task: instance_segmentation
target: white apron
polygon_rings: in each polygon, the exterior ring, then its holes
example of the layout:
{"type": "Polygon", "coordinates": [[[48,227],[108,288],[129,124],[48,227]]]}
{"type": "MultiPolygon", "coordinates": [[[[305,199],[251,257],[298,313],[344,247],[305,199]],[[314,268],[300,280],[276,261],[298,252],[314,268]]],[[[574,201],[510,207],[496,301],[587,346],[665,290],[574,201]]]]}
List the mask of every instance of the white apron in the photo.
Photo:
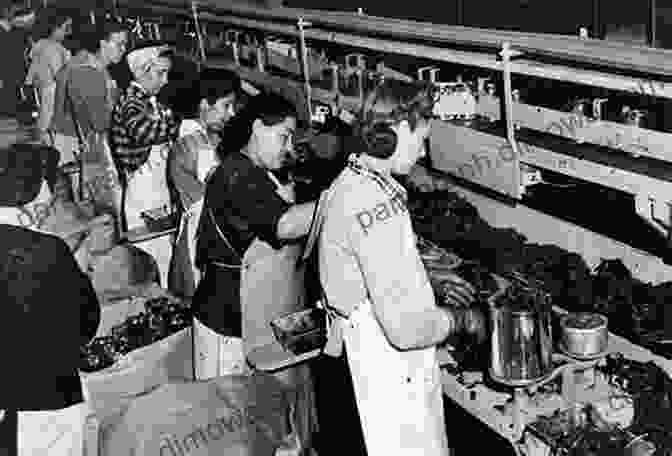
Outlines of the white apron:
{"type": "Polygon", "coordinates": [[[192,271],[194,279],[194,285],[197,286],[201,276],[200,270],[196,266],[196,248],[197,234],[200,218],[202,211],[204,202],[203,198],[190,206],[181,216],[179,229],[177,239],[181,239],[184,235],[187,240],[187,255],[192,271]]]}
{"type": "Polygon", "coordinates": [[[18,456],[84,456],[84,450],[85,422],[89,407],[85,401],[67,408],[58,410],[18,412],[18,456]]]}
{"type": "Polygon", "coordinates": [[[305,309],[304,286],[304,268],[296,265],[301,253],[301,247],[297,245],[288,245],[279,250],[275,250],[265,242],[255,239],[245,253],[243,260],[243,268],[241,274],[241,287],[242,335],[244,340],[246,356],[255,348],[273,343],[275,339],[269,322],[273,319],[296,311],[305,309]]]}
{"type": "MultiPolygon", "coordinates": [[[[240,300],[243,356],[247,357],[255,348],[273,343],[275,339],[270,324],[272,319],[305,309],[305,288],[304,284],[305,268],[299,261],[303,250],[300,244],[291,244],[277,250],[256,237],[241,258],[240,300]]],[[[293,424],[303,447],[311,447],[311,435],[317,430],[317,417],[313,386],[308,365],[303,364],[272,374],[296,393],[293,409],[293,424]]],[[[294,203],[293,186],[283,186],[268,172],[269,178],[275,183],[277,192],[286,202],[294,203]]],[[[211,211],[209,214],[222,240],[232,249],[234,249],[218,226],[211,211]]]]}
{"type": "MultiPolygon", "coordinates": [[[[273,249],[269,244],[256,238],[243,255],[241,276],[240,293],[242,317],[242,334],[246,356],[255,348],[273,343],[275,339],[270,324],[271,320],[306,308],[304,278],[305,280],[305,266],[300,261],[303,249],[299,243],[287,245],[278,250],[273,249]]],[[[293,185],[282,185],[270,171],[266,174],[275,185],[277,194],[288,203],[293,204],[295,200],[293,185]]]]}
{"type": "MultiPolygon", "coordinates": [[[[206,380],[227,375],[242,375],[247,371],[242,338],[222,336],[194,318],[194,367],[196,380],[206,380]]],[[[201,275],[200,271],[196,266],[196,248],[197,232],[204,201],[203,198],[195,203],[183,214],[180,229],[180,236],[186,236],[188,244],[188,257],[194,275],[195,285],[199,282],[201,275]]]]}
{"type": "Polygon", "coordinates": [[[247,372],[246,361],[243,352],[242,338],[222,336],[202,323],[194,317],[193,326],[194,371],[195,379],[201,381],[228,375],[243,375],[247,372]]]}
{"type": "MultiPolygon", "coordinates": [[[[188,253],[194,276],[195,285],[197,285],[201,276],[200,270],[196,266],[196,245],[198,228],[201,215],[204,204],[204,197],[192,205],[183,215],[184,223],[183,228],[188,240],[188,253]]],[[[215,148],[206,147],[199,150],[197,160],[197,177],[203,182],[207,182],[210,175],[214,172],[219,161],[217,157],[215,148]]]]}
{"type": "Polygon", "coordinates": [[[366,301],[356,308],[348,320],[339,319],[347,356],[367,450],[368,456],[445,456],[449,454],[446,434],[440,373],[435,347],[419,350],[399,351],[389,343],[373,313],[370,302],[366,301]]]}
{"type": "MultiPolygon", "coordinates": [[[[163,207],[169,208],[171,204],[166,175],[167,170],[166,161],[169,144],[152,146],[148,159],[139,169],[127,176],[127,187],[125,197],[125,214],[128,231],[146,225],[141,215],[142,212],[163,207]]],[[[138,246],[154,257],[158,265],[161,277],[161,285],[166,286],[172,247],[171,236],[161,236],[138,244],[138,246]]]]}
{"type": "MultiPolygon", "coordinates": [[[[178,234],[176,238],[178,249],[183,249],[181,240],[186,239],[186,252],[175,250],[175,255],[185,255],[192,273],[194,289],[197,287],[201,277],[201,272],[196,266],[196,243],[198,230],[200,219],[204,204],[204,196],[186,209],[183,213],[180,220],[178,234]]],[[[197,159],[197,174],[199,181],[206,183],[208,178],[216,169],[218,161],[214,147],[204,147],[198,150],[197,159]]],[[[181,128],[186,128],[184,121],[181,128]]],[[[202,128],[196,123],[195,127],[202,128]]],[[[189,123],[185,124],[188,128],[189,123]]]]}
{"type": "MultiPolygon", "coordinates": [[[[275,250],[265,242],[255,239],[244,255],[241,275],[240,296],[241,300],[243,348],[246,357],[254,348],[272,343],[275,339],[270,324],[274,318],[305,309],[304,267],[297,264],[302,252],[302,247],[298,244],[286,246],[279,250],[275,250]]],[[[311,436],[317,428],[317,413],[315,407],[314,390],[308,364],[302,364],[272,374],[297,394],[293,407],[295,429],[303,446],[311,446],[311,436]]]]}

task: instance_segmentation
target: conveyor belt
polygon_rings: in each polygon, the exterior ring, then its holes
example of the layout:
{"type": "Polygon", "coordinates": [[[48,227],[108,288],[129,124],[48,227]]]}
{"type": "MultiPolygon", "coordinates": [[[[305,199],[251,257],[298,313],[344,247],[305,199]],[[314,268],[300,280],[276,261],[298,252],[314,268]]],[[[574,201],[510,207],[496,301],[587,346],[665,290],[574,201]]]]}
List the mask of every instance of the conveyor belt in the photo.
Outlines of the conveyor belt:
{"type": "MultiPolygon", "coordinates": [[[[200,3],[199,8],[220,15],[227,15],[273,21],[277,23],[284,22],[296,23],[300,17],[308,21],[314,26],[378,36],[394,37],[398,39],[497,49],[506,41],[515,49],[537,55],[638,73],[672,76],[672,51],[631,45],[623,43],[558,35],[527,33],[435,24],[408,20],[376,17],[351,13],[288,8],[269,9],[220,1],[207,0],[200,3]]],[[[165,7],[181,10],[186,14],[190,14],[190,6],[186,2],[162,0],[145,2],[141,7],[151,9],[165,7]]],[[[135,9],[141,6],[127,1],[122,1],[118,4],[135,9]]]]}

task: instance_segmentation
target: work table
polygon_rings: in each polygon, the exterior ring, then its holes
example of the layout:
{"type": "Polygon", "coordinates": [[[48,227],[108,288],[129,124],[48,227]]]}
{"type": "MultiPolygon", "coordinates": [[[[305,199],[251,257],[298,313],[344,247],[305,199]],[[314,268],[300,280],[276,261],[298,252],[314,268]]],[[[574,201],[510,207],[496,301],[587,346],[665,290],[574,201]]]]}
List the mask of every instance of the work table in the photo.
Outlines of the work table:
{"type": "MultiPolygon", "coordinates": [[[[525,438],[521,440],[524,435],[511,417],[502,410],[512,397],[512,393],[497,391],[480,383],[470,384],[451,372],[451,369],[444,367],[442,371],[442,381],[444,394],[511,444],[517,452],[529,456],[546,455],[548,448],[536,439],[525,438]]],[[[672,373],[672,361],[656,355],[648,350],[633,343],[622,337],[610,333],[607,353],[621,353],[627,358],[642,362],[653,361],[669,375],[672,373]]],[[[567,401],[559,394],[547,395],[538,393],[519,410],[524,427],[525,422],[533,421],[537,416],[546,415],[567,407],[567,401]]],[[[586,388],[575,400],[579,402],[605,405],[609,398],[608,387],[597,378],[595,388],[586,388]]],[[[451,366],[452,358],[446,350],[440,350],[439,359],[442,366],[451,366]]],[[[632,405],[617,411],[604,411],[632,416],[632,405]]],[[[627,420],[628,416],[622,418],[627,420]]]]}

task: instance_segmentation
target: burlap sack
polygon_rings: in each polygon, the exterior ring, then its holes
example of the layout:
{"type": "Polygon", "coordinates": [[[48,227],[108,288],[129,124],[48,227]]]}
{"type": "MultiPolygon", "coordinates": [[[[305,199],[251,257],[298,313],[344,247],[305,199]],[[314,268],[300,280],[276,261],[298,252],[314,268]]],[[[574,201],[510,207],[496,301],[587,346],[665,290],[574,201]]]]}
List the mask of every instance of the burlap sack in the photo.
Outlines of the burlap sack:
{"type": "Polygon", "coordinates": [[[205,382],[171,383],[133,401],[120,416],[116,423],[108,423],[101,434],[101,456],[129,456],[134,455],[155,456],[253,456],[298,455],[300,450],[292,433],[289,402],[284,387],[272,377],[262,374],[251,376],[227,376],[205,382]]]}

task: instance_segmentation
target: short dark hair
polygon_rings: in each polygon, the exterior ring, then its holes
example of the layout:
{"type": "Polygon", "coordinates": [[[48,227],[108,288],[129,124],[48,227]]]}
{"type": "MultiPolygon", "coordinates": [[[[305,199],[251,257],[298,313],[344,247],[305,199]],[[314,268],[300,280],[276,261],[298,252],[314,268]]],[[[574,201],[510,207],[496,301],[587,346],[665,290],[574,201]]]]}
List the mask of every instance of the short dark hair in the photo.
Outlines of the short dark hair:
{"type": "Polygon", "coordinates": [[[218,152],[221,158],[231,152],[239,151],[248,144],[252,133],[254,120],[260,119],[266,126],[271,126],[279,124],[289,117],[297,118],[297,110],[294,104],[282,96],[278,94],[270,92],[263,92],[251,98],[241,111],[226,124],[223,134],[225,140],[221,144],[227,148],[218,147],[218,152]]]}
{"type": "Polygon", "coordinates": [[[34,35],[33,37],[36,41],[40,39],[47,38],[52,34],[54,30],[61,26],[69,20],[73,19],[72,14],[69,12],[60,8],[54,7],[47,7],[37,13],[37,17],[34,29],[34,35]]]}
{"type": "Polygon", "coordinates": [[[100,42],[109,40],[112,34],[123,32],[128,30],[124,24],[110,20],[105,20],[94,24],[85,24],[78,30],[76,39],[81,49],[83,49],[92,53],[96,53],[100,48],[100,42]]]}
{"type": "Polygon", "coordinates": [[[15,18],[18,14],[20,12],[25,9],[25,1],[19,0],[0,1],[0,18],[11,19],[15,18]]]}
{"type": "Polygon", "coordinates": [[[202,70],[199,76],[198,86],[199,102],[205,98],[209,104],[214,104],[218,100],[233,94],[238,95],[241,90],[241,82],[240,78],[236,72],[224,69],[217,69],[207,68],[202,70]]]}

